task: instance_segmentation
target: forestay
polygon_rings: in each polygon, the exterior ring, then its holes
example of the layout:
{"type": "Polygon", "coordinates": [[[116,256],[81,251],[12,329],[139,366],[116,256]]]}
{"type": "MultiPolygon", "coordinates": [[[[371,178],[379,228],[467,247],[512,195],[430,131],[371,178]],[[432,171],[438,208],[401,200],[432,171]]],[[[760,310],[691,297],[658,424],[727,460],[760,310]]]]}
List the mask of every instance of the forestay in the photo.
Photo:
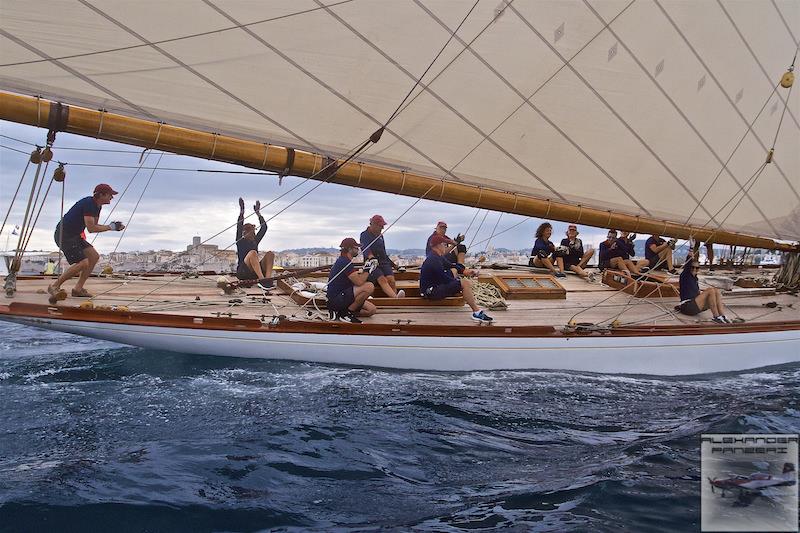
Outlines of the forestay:
{"type": "MultiPolygon", "coordinates": [[[[791,0],[698,2],[652,0],[567,1],[480,0],[378,144],[358,158],[438,177],[626,213],[695,224],[781,239],[800,240],[800,95],[776,85],[796,54],[800,3],[791,0]],[[775,148],[774,162],[750,182],[772,145],[787,96],[789,100],[775,148]],[[752,131],[734,150],[757,115],[752,131]],[[742,187],[749,191],[742,201],[736,196],[742,187]]],[[[385,122],[474,4],[456,0],[340,1],[121,1],[53,0],[43,9],[21,0],[0,2],[0,88],[184,126],[336,155],[348,152],[385,122]]]]}

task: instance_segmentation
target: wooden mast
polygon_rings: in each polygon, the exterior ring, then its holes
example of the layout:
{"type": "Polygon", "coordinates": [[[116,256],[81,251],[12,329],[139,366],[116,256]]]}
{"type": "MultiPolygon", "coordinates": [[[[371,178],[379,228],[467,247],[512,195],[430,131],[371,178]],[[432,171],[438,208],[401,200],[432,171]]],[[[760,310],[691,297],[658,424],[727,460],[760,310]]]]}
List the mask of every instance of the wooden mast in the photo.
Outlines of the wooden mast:
{"type": "MultiPolygon", "coordinates": [[[[466,184],[453,182],[365,163],[351,163],[344,165],[332,179],[320,172],[314,179],[350,186],[419,198],[423,196],[436,201],[603,228],[612,228],[646,234],[654,233],[687,240],[692,235],[699,241],[766,249],[797,252],[797,245],[778,243],[771,239],[712,229],[682,225],[677,223],[619,213],[466,184]]],[[[61,123],[54,127],[61,131],[180,154],[232,163],[250,168],[279,172],[287,171],[292,175],[307,177],[313,176],[329,163],[324,156],[303,151],[169,125],[81,107],[61,105],[61,123]]],[[[50,121],[50,112],[58,105],[45,99],[0,92],[0,119],[40,127],[53,127],[59,120],[50,121]]]]}

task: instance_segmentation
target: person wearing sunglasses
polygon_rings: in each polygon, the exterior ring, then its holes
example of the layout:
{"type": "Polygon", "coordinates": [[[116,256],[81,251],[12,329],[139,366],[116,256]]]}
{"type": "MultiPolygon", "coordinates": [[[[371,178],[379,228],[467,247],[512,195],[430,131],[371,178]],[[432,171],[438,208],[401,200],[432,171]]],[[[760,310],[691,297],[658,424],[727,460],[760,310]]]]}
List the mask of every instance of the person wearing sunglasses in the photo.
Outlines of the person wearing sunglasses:
{"type": "Polygon", "coordinates": [[[731,323],[730,319],[726,318],[720,290],[714,287],[710,287],[701,291],[699,287],[698,276],[699,264],[690,253],[680,276],[680,293],[681,303],[675,308],[684,315],[694,316],[706,310],[711,310],[714,323],[731,323]]]}

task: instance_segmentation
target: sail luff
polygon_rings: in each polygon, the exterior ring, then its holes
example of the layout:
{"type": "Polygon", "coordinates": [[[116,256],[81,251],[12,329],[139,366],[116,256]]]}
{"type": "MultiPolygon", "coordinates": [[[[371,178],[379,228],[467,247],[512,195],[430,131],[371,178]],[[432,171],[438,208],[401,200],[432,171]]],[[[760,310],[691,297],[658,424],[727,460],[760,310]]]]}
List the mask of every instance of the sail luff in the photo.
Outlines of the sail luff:
{"type": "MultiPolygon", "coordinates": [[[[446,180],[366,163],[356,162],[346,163],[332,178],[319,171],[329,162],[324,156],[300,150],[292,150],[288,148],[111,113],[68,105],[68,114],[60,129],[65,132],[185,155],[232,163],[251,168],[292,174],[343,185],[419,198],[424,196],[428,199],[448,203],[598,227],[612,228],[645,234],[653,233],[686,240],[691,236],[701,241],[783,251],[799,251],[796,245],[777,242],[771,239],[604,210],[446,180]]],[[[56,104],[44,99],[4,92],[0,92],[0,119],[45,128],[49,127],[51,106],[56,104]]]]}

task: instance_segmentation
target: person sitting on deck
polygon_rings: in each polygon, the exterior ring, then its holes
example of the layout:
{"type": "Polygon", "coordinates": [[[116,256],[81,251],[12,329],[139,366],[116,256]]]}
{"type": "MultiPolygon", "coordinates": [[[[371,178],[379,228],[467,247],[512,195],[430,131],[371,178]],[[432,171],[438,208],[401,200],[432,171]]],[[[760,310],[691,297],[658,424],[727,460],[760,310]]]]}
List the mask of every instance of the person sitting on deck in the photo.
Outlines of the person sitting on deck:
{"type": "Polygon", "coordinates": [[[357,316],[372,316],[378,308],[367,299],[373,294],[375,286],[368,279],[372,270],[377,268],[377,261],[374,259],[365,263],[365,267],[357,271],[353,265],[353,260],[359,253],[359,245],[353,238],[347,237],[340,243],[340,256],[330,269],[327,288],[327,304],[331,319],[357,324],[362,322],[357,316]]]}
{"type": "Polygon", "coordinates": [[[388,298],[400,298],[405,297],[405,292],[402,290],[397,291],[395,278],[393,273],[392,262],[386,251],[385,242],[382,233],[383,228],[387,224],[382,216],[376,214],[370,218],[368,228],[360,234],[361,249],[364,256],[365,261],[373,258],[377,260],[378,266],[370,273],[369,281],[380,286],[388,298]]]}
{"type": "Polygon", "coordinates": [[[629,258],[629,254],[632,250],[628,247],[630,243],[627,238],[624,243],[618,238],[616,229],[609,229],[606,240],[600,243],[598,257],[598,266],[600,270],[613,269],[622,271],[628,274],[639,274],[640,272],[637,266],[629,258]]]}
{"type": "Polygon", "coordinates": [[[590,249],[584,253],[582,241],[578,237],[579,232],[576,225],[570,224],[566,232],[567,238],[561,240],[561,246],[567,249],[567,253],[563,258],[563,263],[565,268],[574,272],[582,278],[591,280],[591,275],[584,270],[589,261],[594,254],[594,250],[590,249]]]}
{"type": "Polygon", "coordinates": [[[120,222],[113,222],[108,225],[97,224],[102,206],[110,203],[116,193],[110,185],[102,183],[96,186],[92,196],[85,197],[74,204],[64,215],[57,225],[54,233],[54,239],[70,265],[53,284],[48,286],[49,302],[54,305],[67,297],[66,292],[61,289],[62,284],[75,276],[79,276],[78,280],[70,293],[75,297],[93,297],[83,286],[99,260],[99,255],[95,248],[85,240],[83,234],[84,230],[94,233],[109,231],[121,231],[126,227],[120,222]]]}
{"type": "Polygon", "coordinates": [[[443,221],[439,221],[433,233],[427,240],[425,253],[426,257],[431,254],[431,240],[436,234],[444,237],[448,240],[447,244],[448,246],[444,257],[450,262],[454,264],[464,264],[467,248],[462,244],[465,236],[458,234],[455,239],[450,239],[446,234],[448,225],[443,221]]]}
{"type": "Polygon", "coordinates": [[[563,256],[567,255],[567,250],[560,245],[557,249],[553,243],[549,240],[552,235],[552,226],[549,222],[544,222],[537,228],[535,236],[536,238],[529,262],[529,266],[531,266],[548,269],[556,277],[562,278],[567,276],[563,273],[564,268],[564,261],[563,256]]]}
{"type": "Polygon", "coordinates": [[[444,257],[450,240],[441,235],[435,235],[430,238],[431,252],[423,263],[420,270],[420,292],[423,297],[433,300],[439,300],[462,293],[465,301],[472,310],[472,319],[481,323],[488,323],[493,321],[492,317],[488,316],[477,304],[473,290],[473,284],[471,280],[463,277],[459,279],[454,276],[453,269],[457,270],[462,276],[469,276],[474,275],[475,271],[467,269],[462,265],[452,263],[444,257]]]}
{"type": "Polygon", "coordinates": [[[659,269],[664,269],[673,274],[678,273],[673,267],[673,255],[672,253],[676,243],[676,239],[664,240],[658,234],[654,234],[648,238],[645,244],[645,259],[639,262],[637,266],[641,269],[643,267],[647,267],[652,270],[659,269]]]}
{"type": "MultiPolygon", "coordinates": [[[[239,198],[240,213],[237,220],[236,239],[238,261],[236,275],[239,280],[254,280],[271,277],[273,268],[274,252],[270,251],[266,252],[260,261],[258,255],[258,246],[267,231],[267,224],[260,212],[260,201],[255,201],[254,210],[260,222],[260,230],[256,233],[254,224],[244,222],[244,215],[245,207],[243,198],[239,198]]],[[[271,279],[258,285],[265,289],[273,287],[271,279]]]]}
{"type": "Polygon", "coordinates": [[[711,309],[713,316],[713,321],[719,323],[732,323],[725,315],[724,308],[721,299],[721,291],[714,286],[700,291],[697,274],[699,270],[699,265],[690,252],[680,275],[680,293],[681,303],[675,308],[681,313],[690,316],[694,316],[705,310],[711,309]]]}

